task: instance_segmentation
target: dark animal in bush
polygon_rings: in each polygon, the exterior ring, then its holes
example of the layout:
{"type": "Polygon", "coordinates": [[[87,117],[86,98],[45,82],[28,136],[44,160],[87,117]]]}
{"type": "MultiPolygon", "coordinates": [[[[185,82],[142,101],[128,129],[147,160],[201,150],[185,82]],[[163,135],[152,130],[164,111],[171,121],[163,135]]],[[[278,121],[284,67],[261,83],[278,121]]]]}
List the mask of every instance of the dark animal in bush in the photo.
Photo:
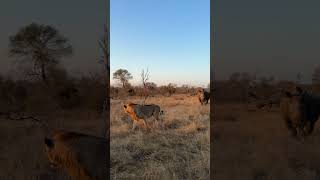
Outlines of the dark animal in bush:
{"type": "Polygon", "coordinates": [[[210,98],[210,93],[206,91],[203,89],[198,89],[197,93],[198,99],[201,104],[201,105],[206,104],[208,104],[208,102],[210,98]]]}
{"type": "Polygon", "coordinates": [[[267,98],[261,98],[257,96],[254,92],[248,92],[248,97],[254,99],[255,103],[256,101],[256,107],[259,109],[263,109],[261,108],[267,107],[267,110],[270,111],[273,105],[280,105],[280,96],[278,96],[278,94],[273,95],[267,98]]]}
{"type": "Polygon", "coordinates": [[[133,96],[135,93],[134,89],[131,88],[127,91],[129,96],[133,96]]]}
{"type": "Polygon", "coordinates": [[[320,115],[320,96],[310,93],[304,90],[299,87],[296,87],[296,92],[292,92],[284,91],[284,96],[281,100],[281,108],[282,116],[286,123],[288,130],[293,134],[291,135],[296,136],[298,132],[303,135],[309,135],[313,132],[315,124],[318,119],[320,115]]]}
{"type": "Polygon", "coordinates": [[[79,100],[80,101],[79,91],[74,87],[63,87],[58,93],[58,99],[59,103],[62,108],[68,108],[66,109],[72,108],[80,104],[79,100]]]}

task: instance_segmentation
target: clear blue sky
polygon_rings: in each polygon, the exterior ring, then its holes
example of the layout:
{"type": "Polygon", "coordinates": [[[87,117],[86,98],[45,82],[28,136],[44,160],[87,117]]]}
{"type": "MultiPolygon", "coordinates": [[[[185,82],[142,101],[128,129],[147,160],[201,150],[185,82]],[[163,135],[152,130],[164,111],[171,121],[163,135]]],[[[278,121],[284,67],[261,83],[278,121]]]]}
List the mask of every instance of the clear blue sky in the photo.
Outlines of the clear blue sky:
{"type": "MultiPolygon", "coordinates": [[[[209,82],[210,78],[210,0],[111,0],[111,18],[111,37],[110,41],[111,49],[110,59],[111,67],[111,74],[120,68],[127,69],[133,76],[132,84],[139,84],[141,70],[148,68],[150,73],[150,81],[159,85],[171,83],[181,84],[200,85],[206,86],[209,82]]],[[[115,81],[111,80],[112,84],[115,81]]]]}

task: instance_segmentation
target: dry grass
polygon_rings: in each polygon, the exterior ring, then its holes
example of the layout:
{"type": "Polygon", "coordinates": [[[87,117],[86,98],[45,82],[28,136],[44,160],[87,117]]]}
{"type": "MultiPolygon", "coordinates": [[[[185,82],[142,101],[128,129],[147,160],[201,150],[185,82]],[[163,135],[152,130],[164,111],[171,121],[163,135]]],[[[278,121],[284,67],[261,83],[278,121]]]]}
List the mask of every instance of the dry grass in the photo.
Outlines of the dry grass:
{"type": "Polygon", "coordinates": [[[159,126],[154,127],[151,132],[147,133],[139,130],[131,131],[131,123],[127,116],[123,113],[122,105],[128,101],[138,103],[141,101],[136,97],[129,97],[131,99],[111,101],[111,145],[110,149],[111,155],[111,179],[188,179],[192,180],[197,179],[209,179],[210,145],[209,135],[210,129],[209,125],[210,121],[209,117],[210,105],[201,106],[195,97],[188,97],[185,95],[175,95],[171,97],[158,96],[147,99],[147,104],[153,103],[159,105],[165,113],[163,117],[163,129],[159,126]]]}
{"type": "Polygon", "coordinates": [[[215,113],[214,117],[215,121],[213,146],[214,154],[213,166],[214,170],[213,178],[221,180],[238,179],[251,180],[288,179],[292,180],[311,179],[320,179],[320,158],[319,154],[320,148],[320,136],[319,125],[315,130],[314,134],[303,142],[297,141],[288,136],[288,133],[284,123],[280,116],[277,106],[270,112],[258,110],[256,111],[248,111],[245,105],[241,104],[217,104],[215,107],[215,113]]]}

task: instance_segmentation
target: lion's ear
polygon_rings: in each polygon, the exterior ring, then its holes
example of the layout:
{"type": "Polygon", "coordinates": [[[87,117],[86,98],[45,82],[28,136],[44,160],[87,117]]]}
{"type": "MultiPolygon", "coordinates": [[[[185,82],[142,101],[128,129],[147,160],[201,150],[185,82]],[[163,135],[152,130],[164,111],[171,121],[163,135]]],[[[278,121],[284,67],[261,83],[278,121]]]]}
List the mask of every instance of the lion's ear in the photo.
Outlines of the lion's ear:
{"type": "Polygon", "coordinates": [[[124,104],[124,108],[127,108],[126,104],[125,106],[124,104]]]}
{"type": "Polygon", "coordinates": [[[44,141],[47,147],[49,148],[53,148],[54,146],[54,144],[53,140],[46,137],[45,137],[44,141]]]}

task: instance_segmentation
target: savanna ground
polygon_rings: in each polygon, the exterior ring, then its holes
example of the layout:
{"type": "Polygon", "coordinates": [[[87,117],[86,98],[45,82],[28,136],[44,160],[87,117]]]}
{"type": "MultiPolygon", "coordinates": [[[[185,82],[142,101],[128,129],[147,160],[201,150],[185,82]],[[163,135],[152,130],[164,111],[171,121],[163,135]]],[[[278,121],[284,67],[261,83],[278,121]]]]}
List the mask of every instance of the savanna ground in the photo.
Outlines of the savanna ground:
{"type": "MultiPolygon", "coordinates": [[[[59,180],[70,179],[60,170],[54,170],[49,167],[48,160],[45,154],[44,143],[43,139],[46,133],[39,126],[39,124],[28,120],[22,121],[16,121],[4,119],[1,119],[0,128],[0,179],[17,180],[59,180]]],[[[46,116],[45,120],[49,122],[50,128],[55,129],[61,129],[89,134],[97,136],[101,136],[103,131],[102,132],[103,123],[100,116],[99,116],[94,112],[75,111],[64,112],[62,111],[56,112],[52,112],[51,116],[46,116]]]]}
{"type": "Polygon", "coordinates": [[[48,124],[49,128],[47,131],[41,124],[30,119],[18,120],[11,120],[5,116],[0,115],[0,179],[17,180],[62,180],[69,179],[63,171],[51,169],[45,152],[44,139],[45,136],[50,136],[51,131],[58,129],[78,132],[91,135],[102,136],[105,118],[103,114],[96,110],[101,109],[99,106],[99,101],[103,101],[103,86],[90,80],[83,80],[75,86],[78,90],[78,93],[71,93],[66,95],[58,95],[62,92],[69,92],[65,90],[72,83],[60,83],[62,87],[54,85],[48,88],[36,82],[32,83],[25,83],[6,80],[7,81],[0,81],[0,113],[21,110],[27,116],[32,116],[48,124]],[[20,93],[24,88],[27,93],[20,93]]]}
{"type": "Polygon", "coordinates": [[[209,175],[210,153],[210,138],[209,134],[210,130],[210,119],[209,115],[210,111],[210,105],[201,106],[196,96],[183,95],[176,94],[169,97],[161,96],[150,97],[146,100],[146,104],[158,104],[164,112],[163,119],[163,127],[156,126],[152,128],[152,132],[144,132],[140,130],[131,130],[132,126],[130,119],[123,111],[123,104],[128,102],[141,103],[141,98],[132,96],[124,100],[111,100],[111,135],[110,142],[111,164],[111,179],[182,179],[186,180],[203,179],[210,179],[209,175]]]}
{"type": "Polygon", "coordinates": [[[270,113],[265,110],[255,110],[255,107],[247,106],[246,104],[236,103],[216,103],[214,115],[215,127],[213,127],[214,132],[213,143],[214,159],[212,163],[214,170],[213,179],[226,180],[235,180],[239,179],[248,180],[273,180],[277,179],[304,180],[313,180],[320,179],[320,158],[319,154],[320,150],[320,128],[318,123],[313,134],[303,142],[295,140],[290,137],[283,121],[280,116],[279,107],[273,107],[270,113]]]}

